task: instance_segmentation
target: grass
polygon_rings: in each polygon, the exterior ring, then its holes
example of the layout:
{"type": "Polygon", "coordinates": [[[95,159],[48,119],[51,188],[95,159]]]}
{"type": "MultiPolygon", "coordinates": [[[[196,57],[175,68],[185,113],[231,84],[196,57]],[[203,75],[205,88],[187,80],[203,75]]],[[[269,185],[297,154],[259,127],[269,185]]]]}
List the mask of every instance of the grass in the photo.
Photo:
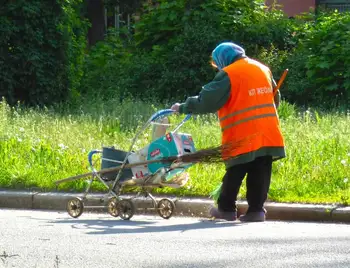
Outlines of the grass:
{"type": "MultiPolygon", "coordinates": [[[[126,101],[122,104],[114,100],[104,101],[92,101],[74,109],[67,106],[48,109],[26,109],[19,106],[11,107],[3,100],[0,105],[0,184],[0,188],[17,189],[29,189],[38,188],[44,191],[56,190],[55,181],[78,174],[88,172],[87,153],[91,150],[113,145],[118,149],[128,150],[136,128],[144,124],[151,114],[158,110],[168,107],[156,106],[144,102],[126,101]]],[[[324,203],[350,204],[350,114],[330,113],[322,113],[311,110],[300,112],[293,106],[287,103],[282,103],[279,112],[283,132],[286,140],[287,158],[274,163],[272,181],[268,200],[283,202],[324,203]]],[[[224,166],[219,164],[211,165],[195,165],[189,169],[191,179],[187,185],[180,189],[162,188],[154,192],[196,196],[208,196],[219,184],[224,173],[224,166]]],[[[197,149],[220,145],[220,132],[215,115],[198,116],[181,127],[182,132],[191,133],[195,142],[197,149]]],[[[83,191],[87,181],[81,180],[60,185],[58,190],[67,191],[83,191]]],[[[150,129],[141,136],[135,148],[141,148],[150,142],[150,129]]],[[[93,189],[99,191],[105,188],[96,182],[93,189]]],[[[245,186],[242,185],[240,197],[245,198],[245,186]]],[[[173,117],[172,122],[178,122],[182,117],[173,117]]]]}

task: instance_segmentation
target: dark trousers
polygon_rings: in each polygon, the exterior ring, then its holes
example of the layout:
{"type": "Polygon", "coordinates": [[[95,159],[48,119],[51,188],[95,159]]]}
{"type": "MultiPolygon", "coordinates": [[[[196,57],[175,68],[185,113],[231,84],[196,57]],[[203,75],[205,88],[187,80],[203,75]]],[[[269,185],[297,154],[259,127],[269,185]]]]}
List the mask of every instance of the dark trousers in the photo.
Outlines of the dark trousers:
{"type": "Polygon", "coordinates": [[[246,196],[249,208],[247,212],[259,212],[264,210],[263,206],[266,200],[270,185],[272,165],[272,156],[257,157],[254,161],[248,163],[237,165],[227,169],[226,173],[223,178],[223,182],[221,192],[218,201],[218,209],[227,212],[237,211],[236,206],[237,196],[244,177],[247,175],[246,182],[247,194],[246,196]]]}

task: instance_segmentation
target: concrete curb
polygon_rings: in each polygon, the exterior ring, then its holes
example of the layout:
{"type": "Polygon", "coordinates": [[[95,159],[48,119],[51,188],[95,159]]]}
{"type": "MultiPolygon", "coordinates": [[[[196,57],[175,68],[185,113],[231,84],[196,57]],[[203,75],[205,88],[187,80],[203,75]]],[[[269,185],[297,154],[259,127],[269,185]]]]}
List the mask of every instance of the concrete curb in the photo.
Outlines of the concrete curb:
{"type": "MultiPolygon", "coordinates": [[[[350,207],[339,207],[335,205],[288,204],[281,203],[266,202],[265,207],[267,211],[267,220],[299,221],[338,222],[346,223],[350,223],[350,207]]],[[[82,196],[82,194],[49,192],[21,191],[14,191],[0,190],[0,208],[32,209],[47,210],[55,210],[59,211],[66,210],[66,205],[69,199],[82,196]]],[[[206,198],[193,198],[170,196],[155,196],[157,200],[167,197],[175,201],[176,207],[175,215],[182,216],[205,217],[209,217],[208,211],[214,204],[213,200],[206,198]]],[[[136,214],[154,214],[156,211],[147,209],[152,207],[152,201],[148,198],[139,197],[133,200],[137,210],[136,214]]],[[[107,201],[104,194],[89,194],[88,199],[84,204],[90,206],[101,206],[105,205],[107,201]]],[[[243,214],[247,208],[247,202],[238,202],[238,215],[243,214]]],[[[106,211],[106,209],[97,208],[99,209],[85,209],[91,211],[106,211]]],[[[126,198],[131,197],[127,195],[122,196],[126,198]]]]}

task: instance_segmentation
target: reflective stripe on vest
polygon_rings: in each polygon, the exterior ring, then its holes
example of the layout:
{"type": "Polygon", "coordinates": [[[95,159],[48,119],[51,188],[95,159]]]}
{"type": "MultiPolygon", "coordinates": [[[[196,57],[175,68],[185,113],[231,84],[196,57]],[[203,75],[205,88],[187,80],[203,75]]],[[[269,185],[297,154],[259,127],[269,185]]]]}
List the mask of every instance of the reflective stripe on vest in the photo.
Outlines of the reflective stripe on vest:
{"type": "MultiPolygon", "coordinates": [[[[241,119],[233,122],[221,128],[222,132],[230,128],[238,125],[245,122],[257,119],[269,117],[277,117],[276,113],[264,113],[262,114],[256,115],[241,119]]],[[[255,110],[263,108],[271,107],[275,107],[275,105],[271,103],[269,104],[265,104],[253,106],[237,111],[220,118],[220,122],[224,121],[233,117],[249,111],[255,110]]]]}

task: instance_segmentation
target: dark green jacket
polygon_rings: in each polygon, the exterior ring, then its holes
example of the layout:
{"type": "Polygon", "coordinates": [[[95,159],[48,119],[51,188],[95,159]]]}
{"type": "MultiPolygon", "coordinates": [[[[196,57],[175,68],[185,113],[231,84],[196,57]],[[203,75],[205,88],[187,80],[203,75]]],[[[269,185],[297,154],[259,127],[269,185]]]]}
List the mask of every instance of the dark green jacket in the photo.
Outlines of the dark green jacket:
{"type": "MultiPolygon", "coordinates": [[[[179,113],[184,114],[199,114],[214,113],[218,111],[222,107],[223,107],[228,100],[230,96],[231,89],[231,85],[230,80],[226,72],[222,71],[219,71],[211,82],[203,86],[203,87],[198,96],[189,97],[185,102],[180,105],[179,109],[179,113]]],[[[262,148],[254,152],[248,153],[237,158],[234,158],[226,162],[225,163],[227,168],[228,168],[234,165],[245,163],[252,161],[257,157],[262,156],[271,155],[276,160],[285,157],[285,152],[284,148],[262,148]]],[[[275,100],[276,107],[280,106],[279,105],[281,96],[279,90],[276,95],[275,100]]],[[[272,81],[275,88],[277,86],[273,78],[272,81]]]]}
{"type": "MultiPolygon", "coordinates": [[[[179,112],[183,114],[199,114],[214,113],[218,111],[228,100],[230,96],[231,89],[231,85],[230,80],[226,72],[222,71],[219,71],[211,82],[203,86],[203,87],[198,96],[189,97],[185,102],[181,104],[179,108],[179,112]]],[[[276,95],[275,102],[277,108],[278,108],[280,101],[281,96],[279,90],[276,95]]],[[[273,78],[273,83],[275,87],[277,86],[273,78]]]]}

